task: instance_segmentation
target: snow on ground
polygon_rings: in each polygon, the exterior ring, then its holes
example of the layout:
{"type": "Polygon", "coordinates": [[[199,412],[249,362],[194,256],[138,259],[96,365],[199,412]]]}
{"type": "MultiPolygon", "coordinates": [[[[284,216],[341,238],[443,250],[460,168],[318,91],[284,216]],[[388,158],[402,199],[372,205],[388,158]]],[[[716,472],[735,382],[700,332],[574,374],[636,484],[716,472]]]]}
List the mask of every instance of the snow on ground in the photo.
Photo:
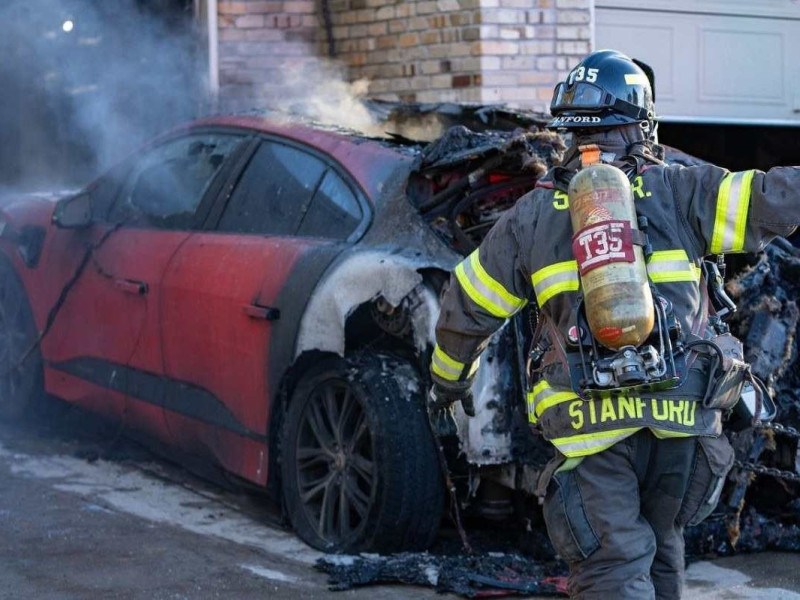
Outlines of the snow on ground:
{"type": "Polygon", "coordinates": [[[83,459],[63,455],[35,456],[10,452],[0,445],[0,459],[8,461],[12,474],[51,481],[56,489],[77,494],[92,501],[153,522],[172,524],[200,534],[211,535],[260,549],[268,553],[312,565],[321,554],[311,549],[290,533],[277,530],[233,510],[228,509],[216,501],[214,494],[206,491],[201,496],[187,488],[171,484],[130,466],[99,460],[90,463],[83,459]],[[198,510],[198,502],[207,503],[209,510],[198,510]]]}

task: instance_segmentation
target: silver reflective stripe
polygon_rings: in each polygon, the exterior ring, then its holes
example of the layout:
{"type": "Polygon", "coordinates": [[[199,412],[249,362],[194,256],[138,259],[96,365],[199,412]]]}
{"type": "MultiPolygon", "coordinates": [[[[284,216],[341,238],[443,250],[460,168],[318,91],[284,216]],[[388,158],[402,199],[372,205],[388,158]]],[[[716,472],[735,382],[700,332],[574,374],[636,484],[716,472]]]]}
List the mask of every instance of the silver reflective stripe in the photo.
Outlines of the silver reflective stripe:
{"type": "Polygon", "coordinates": [[[569,458],[590,455],[606,449],[610,447],[619,441],[628,437],[643,427],[634,427],[603,432],[585,434],[553,439],[549,441],[563,454],[569,458]]]}
{"type": "Polygon", "coordinates": [[[699,282],[699,269],[691,263],[685,250],[678,249],[676,250],[655,251],[651,257],[647,265],[647,271],[650,279],[655,283],[686,282],[699,282]]]}
{"type": "Polygon", "coordinates": [[[578,274],[577,261],[573,260],[549,265],[533,273],[531,277],[537,300],[540,306],[556,295],[568,291],[578,291],[580,284],[578,274]]]}
{"type": "Polygon", "coordinates": [[[451,381],[458,381],[464,369],[464,364],[450,357],[436,344],[432,358],[431,369],[433,373],[443,379],[451,381]]]}
{"type": "Polygon", "coordinates": [[[714,226],[710,248],[710,253],[735,252],[744,251],[745,231],[749,207],[752,183],[755,171],[752,170],[727,174],[720,183],[718,192],[714,226]]]}
{"type": "Polygon", "coordinates": [[[578,399],[578,396],[571,390],[555,390],[543,379],[535,385],[532,391],[534,412],[537,419],[548,409],[552,407],[567,401],[578,399]]]}
{"type": "Polygon", "coordinates": [[[478,249],[458,265],[455,272],[456,277],[465,293],[478,305],[494,316],[505,318],[512,316],[525,304],[525,300],[517,297],[509,292],[495,279],[488,274],[480,263],[479,252],[478,249]]]}

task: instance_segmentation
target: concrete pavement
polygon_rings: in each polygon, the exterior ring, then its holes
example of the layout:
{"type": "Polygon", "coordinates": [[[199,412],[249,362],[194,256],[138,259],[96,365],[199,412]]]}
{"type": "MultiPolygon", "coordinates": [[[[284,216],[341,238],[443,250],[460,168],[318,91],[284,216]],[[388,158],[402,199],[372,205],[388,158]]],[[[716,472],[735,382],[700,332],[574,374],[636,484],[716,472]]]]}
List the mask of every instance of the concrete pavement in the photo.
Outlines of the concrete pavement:
{"type": "MultiPolygon", "coordinates": [[[[110,599],[297,598],[442,598],[432,590],[398,586],[382,586],[337,593],[327,591],[325,577],[311,568],[319,554],[280,527],[278,513],[261,495],[229,490],[197,478],[169,462],[154,457],[137,446],[81,426],[74,436],[41,426],[0,428],[0,599],[110,599]],[[123,460],[95,459],[98,454],[105,455],[111,444],[126,446],[113,452],[123,460]]],[[[693,600],[770,598],[800,600],[800,554],[764,554],[727,558],[690,566],[686,598],[693,600]]]]}

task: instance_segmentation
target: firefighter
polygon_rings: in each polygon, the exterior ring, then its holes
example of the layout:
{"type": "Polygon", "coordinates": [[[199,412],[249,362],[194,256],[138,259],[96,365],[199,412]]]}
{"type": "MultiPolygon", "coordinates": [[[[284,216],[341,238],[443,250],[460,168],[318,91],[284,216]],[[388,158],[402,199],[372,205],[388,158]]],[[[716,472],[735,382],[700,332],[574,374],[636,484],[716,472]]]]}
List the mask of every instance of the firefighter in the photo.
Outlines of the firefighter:
{"type": "MultiPolygon", "coordinates": [[[[729,403],[722,402],[727,374],[700,345],[716,348],[701,267],[706,255],[760,251],[773,237],[789,235],[800,221],[800,168],[790,167],[733,172],[711,165],[688,167],[664,164],[657,140],[652,88],[644,70],[635,61],[613,50],[589,53],[553,91],[550,127],[571,135],[564,159],[502,216],[478,248],[457,266],[443,294],[432,361],[431,405],[442,408],[460,401],[467,415],[475,415],[470,385],[488,338],[527,303],[535,303],[544,324],[544,355],[528,396],[528,418],[555,447],[556,456],[544,469],[537,486],[549,536],[558,554],[570,565],[569,592],[575,598],[680,598],[684,572],[683,526],[700,522],[715,508],[734,453],[721,428],[729,403]],[[622,170],[636,219],[608,218],[601,203],[578,218],[578,231],[573,223],[582,191],[569,188],[583,168],[598,162],[622,170]],[[630,325],[591,323],[591,315],[603,319],[610,309],[591,304],[598,281],[614,292],[617,312],[657,311],[630,325]],[[642,351],[640,338],[617,349],[611,341],[632,327],[642,327],[641,338],[661,327],[661,340],[672,339],[656,358],[642,351]],[[592,347],[602,355],[588,367],[622,365],[608,383],[615,393],[608,393],[584,371],[592,347]],[[645,284],[632,288],[616,283],[619,269],[641,268],[645,284]],[[620,258],[587,272],[591,262],[615,245],[620,258]],[[635,358],[644,379],[629,378],[622,355],[635,358]],[[607,228],[582,246],[579,242],[590,224],[607,228]],[[683,365],[659,379],[660,368],[645,365],[650,358],[659,364],[683,365]]],[[[602,199],[608,190],[590,197],[602,199]]]]}

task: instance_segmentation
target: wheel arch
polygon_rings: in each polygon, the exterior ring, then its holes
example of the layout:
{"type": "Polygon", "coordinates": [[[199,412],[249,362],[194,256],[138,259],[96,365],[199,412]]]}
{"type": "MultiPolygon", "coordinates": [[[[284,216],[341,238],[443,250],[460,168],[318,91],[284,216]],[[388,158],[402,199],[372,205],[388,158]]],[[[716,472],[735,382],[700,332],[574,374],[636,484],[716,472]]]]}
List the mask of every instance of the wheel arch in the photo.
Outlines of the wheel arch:
{"type": "Polygon", "coordinates": [[[404,345],[412,348],[417,355],[423,355],[434,340],[434,328],[439,311],[438,294],[453,264],[449,261],[402,254],[395,250],[369,250],[350,254],[337,264],[316,288],[301,319],[295,346],[295,362],[304,354],[311,351],[329,352],[343,357],[358,348],[358,331],[370,328],[360,312],[379,303],[391,310],[399,308],[408,312],[410,330],[404,345]]]}

